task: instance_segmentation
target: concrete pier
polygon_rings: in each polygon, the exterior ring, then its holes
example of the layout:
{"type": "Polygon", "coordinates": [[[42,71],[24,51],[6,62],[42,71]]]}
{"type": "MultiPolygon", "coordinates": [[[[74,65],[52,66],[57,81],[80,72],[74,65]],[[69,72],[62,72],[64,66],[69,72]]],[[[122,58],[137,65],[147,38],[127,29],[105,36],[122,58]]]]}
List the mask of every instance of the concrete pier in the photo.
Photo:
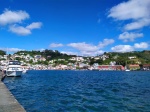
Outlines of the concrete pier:
{"type": "MultiPolygon", "coordinates": [[[[0,107],[0,112],[27,112],[25,110],[19,103],[7,88],[4,83],[0,80],[0,107]]],[[[0,79],[2,78],[2,72],[0,72],[0,79]]]]}

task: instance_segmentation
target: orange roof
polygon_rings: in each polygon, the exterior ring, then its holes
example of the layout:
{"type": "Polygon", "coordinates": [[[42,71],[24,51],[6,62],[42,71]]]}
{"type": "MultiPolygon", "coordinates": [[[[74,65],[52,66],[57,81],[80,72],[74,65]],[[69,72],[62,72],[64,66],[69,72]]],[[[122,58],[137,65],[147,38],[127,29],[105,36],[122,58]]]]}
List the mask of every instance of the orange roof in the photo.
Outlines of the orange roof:
{"type": "Polygon", "coordinates": [[[139,67],[139,65],[128,65],[131,67],[139,67]]]}

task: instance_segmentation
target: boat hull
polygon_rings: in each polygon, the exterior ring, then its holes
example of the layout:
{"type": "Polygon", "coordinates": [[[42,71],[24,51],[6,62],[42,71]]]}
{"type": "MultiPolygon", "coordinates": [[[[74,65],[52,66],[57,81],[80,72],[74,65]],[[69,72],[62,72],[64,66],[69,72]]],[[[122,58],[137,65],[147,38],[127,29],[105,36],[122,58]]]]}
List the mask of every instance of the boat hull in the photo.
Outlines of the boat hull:
{"type": "Polygon", "coordinates": [[[131,71],[128,69],[124,70],[127,71],[131,71]]]}
{"type": "Polygon", "coordinates": [[[22,75],[22,71],[7,71],[6,74],[6,76],[11,77],[20,77],[22,75]]]}

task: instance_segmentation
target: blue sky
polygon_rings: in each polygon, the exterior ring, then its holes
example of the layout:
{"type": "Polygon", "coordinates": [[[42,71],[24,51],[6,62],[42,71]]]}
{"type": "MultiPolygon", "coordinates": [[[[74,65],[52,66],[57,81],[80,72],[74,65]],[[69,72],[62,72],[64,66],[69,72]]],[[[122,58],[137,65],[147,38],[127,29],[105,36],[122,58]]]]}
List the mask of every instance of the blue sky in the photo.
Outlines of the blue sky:
{"type": "Polygon", "coordinates": [[[92,0],[0,0],[0,40],[0,49],[12,53],[16,52],[20,50],[42,50],[46,49],[57,50],[63,53],[80,55],[87,56],[93,56],[101,54],[105,52],[125,52],[134,51],[149,50],[150,38],[149,40],[150,34],[150,0],[92,0]]]}

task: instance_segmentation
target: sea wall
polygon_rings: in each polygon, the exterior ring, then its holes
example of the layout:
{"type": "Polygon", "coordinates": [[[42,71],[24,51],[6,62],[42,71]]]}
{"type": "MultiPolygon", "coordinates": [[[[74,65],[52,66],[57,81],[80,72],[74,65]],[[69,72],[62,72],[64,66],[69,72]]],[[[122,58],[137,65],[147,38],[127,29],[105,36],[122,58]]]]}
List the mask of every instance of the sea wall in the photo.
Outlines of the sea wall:
{"type": "Polygon", "coordinates": [[[3,77],[3,73],[4,72],[0,71],[0,112],[27,112],[25,110],[19,103],[11,93],[2,81],[1,81],[3,77]]]}

